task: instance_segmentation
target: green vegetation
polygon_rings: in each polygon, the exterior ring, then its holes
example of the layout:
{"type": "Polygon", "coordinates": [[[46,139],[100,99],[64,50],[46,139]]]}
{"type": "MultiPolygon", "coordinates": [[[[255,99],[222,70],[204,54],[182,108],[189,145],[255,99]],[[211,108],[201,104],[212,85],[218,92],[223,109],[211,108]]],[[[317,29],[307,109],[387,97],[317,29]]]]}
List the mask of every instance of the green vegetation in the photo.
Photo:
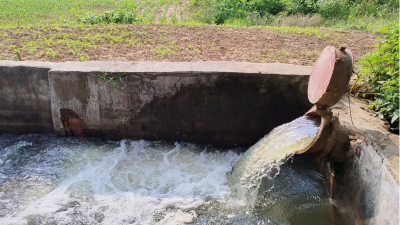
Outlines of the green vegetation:
{"type": "Polygon", "coordinates": [[[120,86],[122,81],[122,78],[125,73],[126,72],[118,72],[110,73],[107,71],[103,71],[97,76],[100,78],[104,81],[113,85],[120,86]]]}
{"type": "Polygon", "coordinates": [[[180,46],[174,45],[173,44],[169,46],[156,46],[154,49],[154,50],[158,56],[162,57],[163,56],[169,56],[174,54],[180,50],[180,46]]]}
{"type": "MultiPolygon", "coordinates": [[[[173,28],[164,32],[159,26],[157,30],[145,29],[148,23],[180,24],[189,27],[197,25],[250,26],[257,26],[270,31],[282,34],[300,34],[317,39],[327,45],[339,45],[347,34],[337,29],[359,30],[369,32],[382,31],[385,36],[382,42],[374,46],[377,50],[364,56],[358,64],[362,69],[361,76],[369,85],[374,98],[369,107],[375,110],[381,118],[387,119],[391,124],[392,131],[399,132],[399,21],[399,0],[393,0],[136,0],[0,0],[0,37],[0,59],[27,60],[45,60],[62,61],[68,59],[84,61],[98,55],[114,57],[116,51],[129,47],[151,59],[161,60],[170,57],[185,59],[186,55],[203,55],[203,51],[189,43],[183,45],[180,39],[169,40],[169,34],[173,28]],[[129,25],[115,25],[141,23],[142,28],[129,25]],[[164,39],[154,38],[158,35],[164,39]]],[[[276,50],[266,47],[262,49],[248,49],[252,53],[241,59],[253,62],[285,62],[290,56],[294,59],[309,58],[306,64],[318,56],[320,49],[298,49],[289,51],[284,48],[276,50]]],[[[212,43],[206,51],[210,55],[221,54],[217,59],[230,55],[234,49],[223,51],[212,43]]],[[[121,74],[102,73],[99,77],[114,84],[118,84],[121,74]]],[[[207,38],[196,33],[197,42],[207,38]]]]}
{"type": "MultiPolygon", "coordinates": [[[[78,22],[87,24],[108,23],[132,23],[140,21],[144,23],[158,22],[160,21],[152,21],[155,15],[160,9],[161,4],[172,7],[178,4],[181,0],[158,0],[156,1],[142,0],[133,1],[131,0],[45,0],[0,0],[0,27],[11,27],[28,26],[32,25],[36,26],[49,25],[72,25],[78,22]],[[138,12],[142,9],[146,9],[142,12],[138,12]]],[[[173,18],[160,18],[164,22],[171,21],[173,18]]]]}
{"type": "Polygon", "coordinates": [[[107,24],[112,23],[127,24],[131,24],[135,22],[139,22],[140,20],[136,18],[136,17],[135,13],[130,12],[118,11],[120,12],[108,11],[101,14],[97,13],[90,14],[87,16],[83,18],[78,19],[77,22],[80,23],[92,25],[95,24],[100,24],[104,23],[107,24]]]}
{"type": "Polygon", "coordinates": [[[136,5],[133,1],[127,0],[64,0],[60,1],[50,0],[0,0],[0,26],[13,27],[17,26],[38,25],[61,24],[65,24],[77,19],[85,17],[89,14],[111,10],[131,12],[135,10],[136,5]]]}
{"type": "Polygon", "coordinates": [[[147,23],[181,23],[189,25],[196,24],[213,24],[235,26],[287,26],[310,27],[326,27],[352,29],[368,31],[378,31],[392,22],[398,23],[399,1],[395,0],[273,0],[159,0],[155,1],[145,0],[64,0],[60,1],[48,0],[0,0],[0,27],[12,27],[36,25],[71,25],[78,21],[85,24],[108,23],[132,23],[136,22],[147,23]],[[162,14],[156,22],[156,14],[162,14]],[[172,13],[166,15],[169,7],[172,13]]]}
{"type": "Polygon", "coordinates": [[[385,1],[381,0],[193,0],[192,9],[194,13],[194,19],[202,23],[246,26],[263,25],[278,25],[310,27],[317,26],[352,29],[370,31],[378,31],[389,24],[398,21],[399,5],[399,1],[395,0],[389,0],[385,1]]]}
{"type": "Polygon", "coordinates": [[[381,31],[385,34],[382,42],[378,43],[375,47],[379,48],[373,52],[367,54],[357,63],[362,67],[362,71],[360,74],[371,86],[371,90],[374,95],[374,100],[370,102],[370,108],[376,111],[380,118],[384,118],[390,122],[391,126],[391,130],[398,133],[399,131],[399,26],[396,24],[392,24],[381,31]]]}

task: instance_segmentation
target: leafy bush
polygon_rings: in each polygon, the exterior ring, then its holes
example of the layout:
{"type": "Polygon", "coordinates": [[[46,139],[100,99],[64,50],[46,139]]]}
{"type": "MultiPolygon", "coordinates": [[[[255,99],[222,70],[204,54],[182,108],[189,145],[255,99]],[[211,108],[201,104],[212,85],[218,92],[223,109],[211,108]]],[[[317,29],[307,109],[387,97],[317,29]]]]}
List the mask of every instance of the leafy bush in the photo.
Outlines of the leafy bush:
{"type": "Polygon", "coordinates": [[[216,12],[215,24],[223,24],[227,20],[236,18],[243,19],[247,18],[248,12],[255,12],[259,14],[261,18],[268,14],[275,15],[285,10],[286,6],[286,0],[221,0],[217,3],[216,8],[216,12]]]}
{"type": "Polygon", "coordinates": [[[399,0],[192,0],[192,5],[193,19],[198,22],[204,22],[210,24],[226,24],[244,26],[287,24],[297,24],[292,20],[296,17],[303,18],[301,22],[302,26],[322,26],[369,31],[377,32],[392,22],[398,21],[399,4],[399,0]],[[313,19],[309,25],[305,20],[305,18],[313,19]],[[288,23],[283,21],[291,21],[288,23]]]}
{"type": "Polygon", "coordinates": [[[390,122],[392,131],[399,132],[399,26],[395,23],[381,31],[385,34],[383,41],[374,46],[379,48],[373,52],[366,54],[358,63],[363,68],[361,73],[372,86],[372,92],[375,96],[374,100],[370,102],[370,108],[376,111],[380,118],[385,118],[390,122]]]}
{"type": "Polygon", "coordinates": [[[287,10],[290,15],[297,14],[299,13],[304,15],[316,13],[318,12],[318,3],[317,5],[318,0],[292,0],[287,2],[290,4],[287,10]]]}
{"type": "Polygon", "coordinates": [[[140,21],[141,20],[137,19],[135,13],[121,11],[117,12],[109,11],[107,12],[102,13],[104,14],[91,14],[86,17],[79,19],[78,20],[79,23],[90,24],[90,25],[103,23],[105,24],[114,23],[118,23],[129,24],[140,21]]]}
{"type": "Polygon", "coordinates": [[[252,11],[256,12],[261,16],[259,17],[263,17],[268,14],[275,15],[285,10],[287,6],[287,2],[283,0],[250,0],[252,1],[248,1],[248,6],[246,7],[252,11]]]}
{"type": "Polygon", "coordinates": [[[347,0],[326,0],[324,1],[319,1],[318,6],[319,4],[319,14],[323,17],[329,19],[334,19],[332,18],[339,19],[347,19],[347,16],[348,18],[350,12],[350,8],[352,4],[353,3],[347,0]]]}
{"type": "Polygon", "coordinates": [[[214,24],[216,20],[216,7],[218,0],[192,0],[192,6],[188,8],[188,12],[192,14],[195,21],[202,23],[210,24],[214,24]]]}
{"type": "Polygon", "coordinates": [[[247,7],[247,1],[237,0],[220,0],[216,6],[216,10],[217,12],[215,20],[216,25],[217,24],[223,24],[227,19],[232,18],[240,18],[244,19],[246,17],[247,7]]]}

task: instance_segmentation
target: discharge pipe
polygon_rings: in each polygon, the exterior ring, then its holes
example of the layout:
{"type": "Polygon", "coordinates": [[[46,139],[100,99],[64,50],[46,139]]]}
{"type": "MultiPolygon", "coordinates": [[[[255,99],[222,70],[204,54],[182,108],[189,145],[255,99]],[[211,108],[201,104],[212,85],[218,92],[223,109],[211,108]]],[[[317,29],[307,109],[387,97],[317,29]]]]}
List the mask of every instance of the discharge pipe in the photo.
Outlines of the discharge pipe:
{"type": "Polygon", "coordinates": [[[330,107],[336,104],[347,91],[350,79],[353,69],[353,59],[351,51],[343,47],[336,49],[332,46],[326,46],[320,54],[315,63],[309,79],[308,88],[308,100],[315,105],[304,115],[311,119],[321,118],[321,123],[320,128],[312,143],[304,149],[297,151],[296,154],[301,154],[307,152],[313,154],[318,161],[328,156],[334,160],[340,162],[344,161],[349,144],[348,133],[340,123],[337,117],[333,116],[330,107]]]}

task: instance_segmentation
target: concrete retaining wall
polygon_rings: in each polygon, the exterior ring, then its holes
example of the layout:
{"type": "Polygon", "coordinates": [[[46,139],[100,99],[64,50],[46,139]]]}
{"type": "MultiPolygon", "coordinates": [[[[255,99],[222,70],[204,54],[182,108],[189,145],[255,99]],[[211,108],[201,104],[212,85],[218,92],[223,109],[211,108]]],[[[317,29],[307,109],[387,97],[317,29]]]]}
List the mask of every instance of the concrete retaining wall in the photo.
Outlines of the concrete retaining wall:
{"type": "Polygon", "coordinates": [[[161,62],[75,62],[53,63],[0,61],[1,85],[7,87],[0,90],[1,108],[0,125],[5,132],[23,133],[28,132],[47,132],[62,136],[66,134],[62,121],[60,109],[70,109],[79,120],[84,136],[99,137],[111,139],[121,139],[125,138],[154,140],[183,141],[215,145],[223,147],[250,146],[275,127],[292,120],[306,112],[311,106],[307,99],[307,85],[311,67],[279,64],[259,64],[239,62],[205,62],[183,63],[161,62]],[[26,117],[19,123],[13,123],[28,112],[39,117],[26,117]],[[114,84],[107,81],[114,76],[122,79],[114,84]],[[102,79],[102,74],[109,78],[102,79]]]}
{"type": "Polygon", "coordinates": [[[334,169],[340,172],[336,174],[335,181],[333,185],[333,197],[338,211],[343,220],[342,224],[391,225],[395,225],[399,224],[399,148],[389,137],[378,131],[367,130],[363,132],[364,139],[362,142],[356,143],[348,153],[345,163],[334,169]]]}
{"type": "Polygon", "coordinates": [[[53,131],[49,86],[48,73],[52,64],[50,63],[13,63],[7,67],[4,62],[0,62],[0,131],[15,133],[30,133],[35,132],[52,133],[53,131]]]}
{"type": "MultiPolygon", "coordinates": [[[[332,166],[334,170],[333,195],[334,204],[343,220],[340,224],[395,225],[399,224],[399,136],[388,132],[389,125],[386,121],[382,120],[372,111],[368,110],[368,102],[364,100],[343,96],[341,100],[331,108],[335,116],[339,118],[340,123],[351,133],[350,137],[352,144],[349,148],[345,162],[341,164],[336,163],[332,166]],[[351,101],[351,108],[349,107],[349,100],[351,101]]],[[[328,179],[331,175],[329,172],[327,175],[328,179]]]]}
{"type": "MultiPolygon", "coordinates": [[[[70,134],[63,121],[70,125],[69,129],[86,136],[119,139],[125,138],[154,140],[185,141],[227,147],[252,145],[276,126],[288,122],[305,113],[311,106],[307,99],[307,83],[312,67],[278,64],[260,64],[237,62],[205,62],[183,63],[159,62],[74,62],[56,63],[0,61],[0,132],[23,133],[39,132],[44,133],[53,133],[59,136],[70,134]],[[121,77],[115,84],[108,79],[121,77]]],[[[367,131],[363,134],[365,141],[359,144],[360,156],[349,150],[346,162],[336,168],[333,196],[338,211],[343,219],[343,224],[398,224],[399,218],[399,156],[398,147],[379,131],[367,131]]],[[[340,120],[345,118],[342,112],[340,120]]]]}

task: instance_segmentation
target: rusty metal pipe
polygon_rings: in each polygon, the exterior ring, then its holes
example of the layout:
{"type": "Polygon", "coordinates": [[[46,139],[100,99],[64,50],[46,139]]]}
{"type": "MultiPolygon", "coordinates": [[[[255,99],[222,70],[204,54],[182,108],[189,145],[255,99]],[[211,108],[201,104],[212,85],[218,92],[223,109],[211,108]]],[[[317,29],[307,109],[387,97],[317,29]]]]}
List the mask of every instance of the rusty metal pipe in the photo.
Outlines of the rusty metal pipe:
{"type": "Polygon", "coordinates": [[[310,102],[315,105],[305,115],[311,119],[320,118],[321,122],[320,128],[316,136],[310,145],[303,149],[296,152],[296,154],[301,154],[307,152],[313,154],[316,159],[320,160],[328,156],[337,161],[343,161],[348,148],[349,141],[347,133],[343,126],[340,125],[338,118],[333,115],[329,107],[334,106],[347,91],[350,79],[353,69],[353,59],[351,51],[344,48],[336,49],[331,46],[327,46],[321,53],[315,63],[309,80],[308,89],[308,97],[310,102]]]}

